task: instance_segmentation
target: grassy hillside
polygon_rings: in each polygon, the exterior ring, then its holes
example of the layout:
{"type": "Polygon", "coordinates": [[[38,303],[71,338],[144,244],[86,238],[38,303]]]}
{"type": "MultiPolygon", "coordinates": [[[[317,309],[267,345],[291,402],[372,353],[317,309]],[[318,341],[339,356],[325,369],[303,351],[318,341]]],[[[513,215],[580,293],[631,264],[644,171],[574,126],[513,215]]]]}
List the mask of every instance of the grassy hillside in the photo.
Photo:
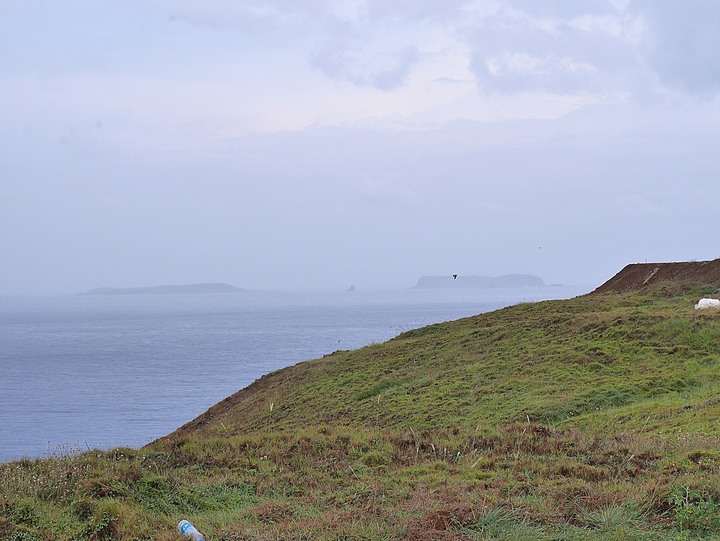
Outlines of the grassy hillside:
{"type": "Polygon", "coordinates": [[[695,311],[693,306],[701,291],[671,294],[662,286],[641,294],[591,295],[569,300],[517,305],[503,310],[407,332],[386,343],[351,351],[344,351],[267,375],[179,430],[178,434],[195,433],[223,437],[260,429],[281,429],[322,424],[420,430],[457,427],[463,430],[514,422],[529,422],[608,433],[623,431],[664,434],[685,431],[720,434],[720,400],[716,399],[720,385],[720,316],[695,311]]]}
{"type": "Polygon", "coordinates": [[[0,539],[180,539],[174,524],[187,517],[212,540],[253,539],[396,539],[621,540],[720,539],[720,369],[720,313],[699,313],[692,308],[703,288],[681,288],[665,283],[639,293],[591,295],[571,300],[519,305],[496,312],[407,332],[388,342],[299,364],[264,377],[171,435],[140,450],[64,452],[53,458],[0,464],[0,539]]]}

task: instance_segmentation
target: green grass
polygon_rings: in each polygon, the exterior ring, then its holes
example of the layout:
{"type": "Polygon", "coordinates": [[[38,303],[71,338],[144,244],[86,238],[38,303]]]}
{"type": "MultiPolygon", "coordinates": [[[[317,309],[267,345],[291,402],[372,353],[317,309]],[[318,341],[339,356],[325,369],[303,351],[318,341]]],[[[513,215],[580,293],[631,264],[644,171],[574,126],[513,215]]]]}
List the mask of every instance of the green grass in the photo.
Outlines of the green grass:
{"type": "Polygon", "coordinates": [[[177,539],[176,523],[184,517],[192,521],[212,539],[528,539],[645,539],[710,538],[718,532],[716,487],[720,470],[717,438],[651,439],[628,435],[605,438],[567,429],[553,430],[541,425],[525,423],[469,432],[456,430],[424,432],[326,427],[257,433],[221,439],[187,437],[156,443],[138,451],[87,452],[66,456],[0,465],[0,539],[177,539]],[[47,491],[47,487],[59,485],[63,489],[47,491]]]}
{"type": "Polygon", "coordinates": [[[179,540],[176,523],[189,518],[210,540],[355,539],[662,540],[720,539],[720,370],[720,315],[697,313],[692,306],[702,290],[682,291],[662,286],[641,294],[587,296],[571,300],[518,305],[499,311],[407,332],[388,342],[299,364],[263,377],[174,434],[141,449],[78,452],[65,449],[48,458],[0,464],[0,540],[179,540]]]}
{"type": "Polygon", "coordinates": [[[696,312],[692,307],[698,292],[670,297],[662,296],[662,289],[648,294],[587,296],[571,300],[524,304],[487,314],[407,332],[389,342],[304,363],[270,374],[218,406],[209,416],[188,427],[195,432],[214,436],[238,434],[259,429],[279,429],[327,423],[354,426],[421,430],[457,427],[464,429],[530,420],[553,426],[570,426],[603,433],[622,431],[653,433],[678,433],[686,431],[720,435],[720,400],[716,400],[720,386],[720,317],[696,312]]]}

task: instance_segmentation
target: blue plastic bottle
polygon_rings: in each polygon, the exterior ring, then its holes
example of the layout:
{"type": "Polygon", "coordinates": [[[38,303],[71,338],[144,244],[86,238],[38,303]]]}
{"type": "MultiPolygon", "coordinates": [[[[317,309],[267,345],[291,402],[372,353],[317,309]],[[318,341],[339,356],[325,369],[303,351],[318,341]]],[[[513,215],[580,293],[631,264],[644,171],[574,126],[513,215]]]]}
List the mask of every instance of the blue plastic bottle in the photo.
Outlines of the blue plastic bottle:
{"type": "Polygon", "coordinates": [[[179,531],[184,535],[189,537],[194,541],[205,541],[203,536],[190,522],[186,520],[179,521],[178,527],[179,531]]]}

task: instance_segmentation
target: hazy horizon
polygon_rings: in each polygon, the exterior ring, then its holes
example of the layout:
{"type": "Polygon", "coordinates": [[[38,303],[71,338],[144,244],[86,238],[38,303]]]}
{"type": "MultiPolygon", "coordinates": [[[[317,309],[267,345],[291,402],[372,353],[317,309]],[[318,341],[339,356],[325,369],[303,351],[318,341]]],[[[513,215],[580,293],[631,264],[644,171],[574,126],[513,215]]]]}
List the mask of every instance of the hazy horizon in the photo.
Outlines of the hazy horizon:
{"type": "Polygon", "coordinates": [[[707,233],[717,228],[720,122],[720,2],[701,0],[683,3],[670,0],[454,0],[442,3],[368,0],[228,2],[75,0],[65,2],[0,0],[0,295],[72,294],[95,288],[222,282],[253,290],[411,287],[421,275],[473,275],[534,274],[548,283],[600,285],[629,263],[710,260],[719,256],[707,233]]]}
{"type": "MultiPolygon", "coordinates": [[[[348,284],[344,286],[290,287],[283,287],[281,283],[279,287],[259,289],[246,288],[241,285],[225,282],[212,282],[174,283],[168,282],[122,286],[103,285],[76,291],[32,292],[9,294],[0,294],[0,297],[30,297],[82,295],[102,289],[120,290],[153,289],[159,287],[177,287],[220,284],[233,286],[239,288],[237,292],[230,291],[210,292],[205,294],[218,294],[222,295],[246,292],[257,293],[300,293],[349,291],[354,292],[371,292],[394,291],[409,289],[417,289],[418,280],[424,276],[418,276],[416,279],[397,284],[364,284],[360,286],[356,284],[348,284]]],[[[502,287],[498,286],[478,287],[468,286],[456,288],[452,287],[426,287],[421,289],[436,291],[445,289],[454,291],[481,290],[486,289],[490,291],[501,289],[506,290],[518,290],[544,288],[573,288],[580,292],[585,289],[589,291],[602,284],[584,283],[580,282],[564,283],[553,283],[545,281],[544,286],[527,287],[523,286],[514,286],[502,287]]],[[[136,294],[155,294],[151,292],[143,293],[139,292],[136,294]]],[[[452,279],[452,275],[447,275],[448,279],[452,279]]],[[[441,275],[431,275],[436,278],[441,275]]],[[[479,275],[465,275],[475,277],[479,275]]],[[[171,293],[169,294],[184,294],[184,293],[171,293]]]]}

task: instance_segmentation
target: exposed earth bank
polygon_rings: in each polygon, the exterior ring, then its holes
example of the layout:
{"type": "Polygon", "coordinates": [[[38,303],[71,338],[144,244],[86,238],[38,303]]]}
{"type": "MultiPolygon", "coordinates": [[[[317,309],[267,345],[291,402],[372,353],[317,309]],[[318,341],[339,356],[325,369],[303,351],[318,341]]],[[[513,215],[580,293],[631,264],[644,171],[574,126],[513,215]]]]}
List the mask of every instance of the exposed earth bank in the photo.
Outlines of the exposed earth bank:
{"type": "Polygon", "coordinates": [[[611,292],[623,293],[643,290],[661,282],[670,282],[677,288],[705,285],[719,287],[720,283],[720,258],[711,261],[691,262],[643,263],[630,264],[625,267],[613,277],[593,291],[591,294],[611,292]]]}

